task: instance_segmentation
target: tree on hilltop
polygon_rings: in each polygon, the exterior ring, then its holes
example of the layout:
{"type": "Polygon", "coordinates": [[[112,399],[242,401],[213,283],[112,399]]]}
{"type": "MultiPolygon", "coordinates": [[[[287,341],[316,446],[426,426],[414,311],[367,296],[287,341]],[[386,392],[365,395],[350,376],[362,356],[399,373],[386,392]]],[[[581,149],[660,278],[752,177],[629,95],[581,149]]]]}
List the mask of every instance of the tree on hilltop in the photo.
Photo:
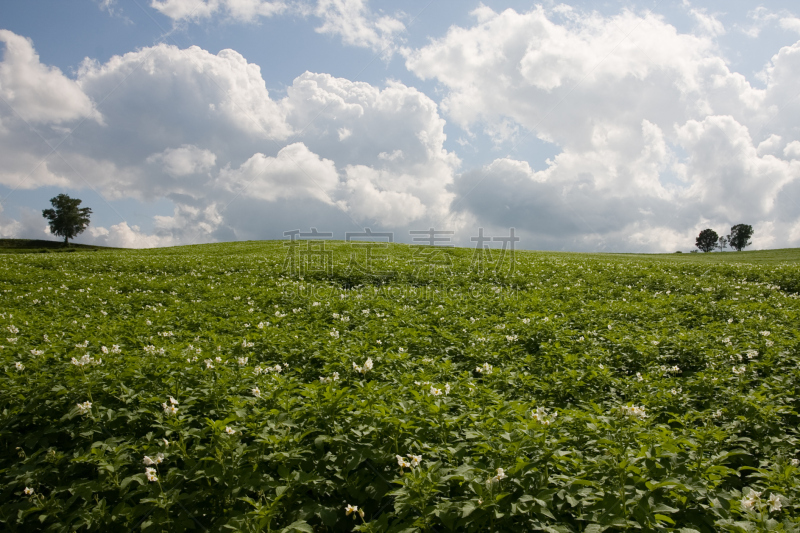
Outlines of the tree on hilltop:
{"type": "Polygon", "coordinates": [[[80,208],[81,200],[71,198],[65,194],[60,194],[56,197],[50,199],[53,209],[46,209],[42,211],[43,217],[48,219],[51,233],[58,236],[63,236],[65,245],[69,245],[68,240],[75,237],[84,231],[89,224],[89,219],[92,211],[89,207],[80,208]]]}
{"type": "Polygon", "coordinates": [[[728,237],[728,241],[731,247],[737,251],[742,251],[747,246],[752,244],[750,240],[754,231],[751,225],[741,224],[732,226],[730,235],[728,237]]]}
{"type": "Polygon", "coordinates": [[[714,230],[710,229],[703,229],[700,233],[696,240],[696,244],[697,248],[704,252],[709,252],[713,250],[717,245],[718,241],[718,234],[714,230]]]}

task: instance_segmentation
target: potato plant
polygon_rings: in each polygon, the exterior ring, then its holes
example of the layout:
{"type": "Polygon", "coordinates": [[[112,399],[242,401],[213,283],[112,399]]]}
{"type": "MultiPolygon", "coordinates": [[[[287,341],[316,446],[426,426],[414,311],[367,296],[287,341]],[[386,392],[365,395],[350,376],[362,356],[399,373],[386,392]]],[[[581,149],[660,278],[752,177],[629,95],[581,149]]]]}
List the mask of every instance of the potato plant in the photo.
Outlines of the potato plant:
{"type": "Polygon", "coordinates": [[[798,429],[800,358],[797,263],[689,262],[639,257],[521,252],[505,257],[463,249],[427,249],[393,244],[365,265],[348,243],[326,244],[329,254],[317,262],[280,243],[230,243],[156,250],[0,255],[0,365],[0,528],[4,531],[274,531],[469,532],[500,531],[596,532],[624,530],[693,532],[796,531],[800,523],[798,429]]]}

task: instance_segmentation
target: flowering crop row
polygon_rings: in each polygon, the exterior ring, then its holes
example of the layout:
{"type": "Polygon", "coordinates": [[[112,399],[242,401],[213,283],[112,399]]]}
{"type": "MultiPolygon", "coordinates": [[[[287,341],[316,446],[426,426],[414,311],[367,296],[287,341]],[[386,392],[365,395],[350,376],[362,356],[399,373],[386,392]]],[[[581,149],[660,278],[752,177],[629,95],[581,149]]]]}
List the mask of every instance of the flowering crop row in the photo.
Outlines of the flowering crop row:
{"type": "Polygon", "coordinates": [[[394,244],[384,251],[382,277],[345,268],[285,275],[285,248],[279,243],[240,243],[160,250],[0,256],[0,413],[0,531],[520,531],[593,532],[638,529],[646,531],[796,531],[800,525],[800,451],[797,443],[800,373],[796,264],[694,263],[617,257],[516,252],[514,264],[499,272],[482,271],[470,250],[449,249],[427,269],[414,262],[413,248],[394,244]]]}

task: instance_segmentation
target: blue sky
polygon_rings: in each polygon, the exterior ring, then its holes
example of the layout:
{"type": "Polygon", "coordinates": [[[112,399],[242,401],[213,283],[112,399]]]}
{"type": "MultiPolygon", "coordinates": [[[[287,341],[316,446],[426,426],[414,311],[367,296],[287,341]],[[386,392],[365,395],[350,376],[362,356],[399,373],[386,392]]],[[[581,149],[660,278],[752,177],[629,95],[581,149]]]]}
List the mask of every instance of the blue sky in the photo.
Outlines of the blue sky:
{"type": "Polygon", "coordinates": [[[50,238],[40,213],[60,191],[80,198],[93,209],[92,225],[77,241],[138,248],[230,240],[282,238],[283,231],[315,227],[339,237],[365,227],[395,233],[399,242],[410,242],[409,231],[432,227],[455,231],[454,243],[466,245],[482,226],[488,235],[505,235],[514,226],[522,248],[585,251],[668,251],[692,249],[695,235],[708,226],[723,234],[736,222],[755,226],[754,248],[800,246],[800,12],[788,2],[524,2],[316,0],[76,0],[69,2],[35,1],[6,3],[0,25],[0,236],[50,238]]]}

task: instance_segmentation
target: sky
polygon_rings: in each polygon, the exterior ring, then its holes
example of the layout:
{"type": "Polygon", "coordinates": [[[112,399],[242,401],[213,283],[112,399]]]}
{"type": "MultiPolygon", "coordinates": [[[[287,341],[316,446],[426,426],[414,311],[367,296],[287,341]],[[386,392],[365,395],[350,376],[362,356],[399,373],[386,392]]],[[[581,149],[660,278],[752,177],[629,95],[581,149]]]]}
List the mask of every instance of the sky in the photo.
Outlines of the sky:
{"type": "Polygon", "coordinates": [[[76,243],[140,248],[242,240],[283,239],[290,230],[328,232],[335,240],[366,230],[391,233],[395,242],[413,242],[413,231],[442,231],[457,246],[474,246],[478,235],[493,237],[497,247],[514,231],[519,249],[595,252],[666,252],[691,250],[700,231],[708,227],[723,235],[739,222],[754,226],[751,250],[800,246],[800,8],[790,1],[662,1],[552,2],[441,0],[16,0],[3,3],[0,31],[0,237],[55,239],[41,213],[60,192],[79,198],[92,210],[91,224],[76,243]]]}

